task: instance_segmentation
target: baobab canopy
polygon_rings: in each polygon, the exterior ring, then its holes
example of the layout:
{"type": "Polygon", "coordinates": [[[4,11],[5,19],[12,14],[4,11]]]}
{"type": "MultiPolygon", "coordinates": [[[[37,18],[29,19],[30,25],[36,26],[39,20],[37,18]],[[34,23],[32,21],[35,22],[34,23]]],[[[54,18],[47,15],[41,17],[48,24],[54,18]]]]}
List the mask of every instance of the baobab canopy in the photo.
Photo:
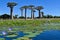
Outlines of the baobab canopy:
{"type": "Polygon", "coordinates": [[[10,7],[10,15],[11,17],[9,18],[13,19],[13,13],[12,15],[13,11],[13,7],[17,5],[17,3],[13,2],[8,2],[7,5],[7,7],[10,7]]]}
{"type": "Polygon", "coordinates": [[[17,3],[13,2],[8,2],[7,4],[8,6],[6,7],[12,7],[17,5],[17,3]]]}

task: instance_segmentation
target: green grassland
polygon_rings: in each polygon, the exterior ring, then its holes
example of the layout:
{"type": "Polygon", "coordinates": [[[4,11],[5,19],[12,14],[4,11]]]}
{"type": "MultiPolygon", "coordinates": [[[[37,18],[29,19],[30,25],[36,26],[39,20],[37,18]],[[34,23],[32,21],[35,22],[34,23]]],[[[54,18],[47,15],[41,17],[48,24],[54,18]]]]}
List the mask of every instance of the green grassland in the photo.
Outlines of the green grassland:
{"type": "Polygon", "coordinates": [[[42,19],[38,20],[40,19],[34,20],[21,20],[17,19],[19,20],[0,20],[0,26],[21,26],[26,25],[37,26],[44,23],[48,21],[51,22],[55,22],[53,23],[58,22],[59,24],[60,20],[60,19],[42,19]]]}

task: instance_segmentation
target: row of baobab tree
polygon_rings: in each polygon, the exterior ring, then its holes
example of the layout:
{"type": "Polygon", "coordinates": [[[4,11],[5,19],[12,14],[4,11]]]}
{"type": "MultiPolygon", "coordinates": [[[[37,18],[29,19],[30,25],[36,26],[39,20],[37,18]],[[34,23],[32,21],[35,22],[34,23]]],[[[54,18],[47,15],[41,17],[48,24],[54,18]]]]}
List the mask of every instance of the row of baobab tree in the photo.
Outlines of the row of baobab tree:
{"type": "MultiPolygon", "coordinates": [[[[34,5],[30,5],[28,6],[24,6],[20,7],[21,12],[21,16],[23,16],[23,10],[25,10],[25,19],[27,19],[26,12],[27,14],[27,9],[30,9],[31,11],[31,19],[34,19],[34,12],[37,12],[34,10],[38,10],[39,14],[39,18],[41,18],[41,14],[43,17],[43,13],[41,13],[41,11],[43,8],[44,7],[40,6],[35,7],[34,5]]],[[[8,2],[7,5],[7,7],[10,7],[10,15],[11,17],[9,18],[13,19],[13,7],[17,5],[17,3],[13,2],[8,2]]]]}

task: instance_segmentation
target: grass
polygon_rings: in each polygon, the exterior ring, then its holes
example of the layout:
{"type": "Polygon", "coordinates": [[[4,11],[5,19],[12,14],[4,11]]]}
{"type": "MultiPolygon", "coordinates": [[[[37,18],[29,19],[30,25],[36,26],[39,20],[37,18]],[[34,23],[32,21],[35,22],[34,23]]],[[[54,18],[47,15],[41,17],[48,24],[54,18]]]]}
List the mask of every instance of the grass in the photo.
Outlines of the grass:
{"type": "Polygon", "coordinates": [[[40,25],[40,24],[45,22],[45,20],[1,20],[0,22],[0,26],[18,26],[29,25],[35,26],[40,25]]]}
{"type": "Polygon", "coordinates": [[[60,19],[55,19],[57,20],[53,19],[50,19],[52,20],[46,19],[47,20],[43,19],[41,20],[0,20],[0,26],[21,26],[26,25],[33,26],[37,26],[46,22],[47,21],[56,23],[54,22],[56,22],[60,23],[60,19]]]}
{"type": "MultiPolygon", "coordinates": [[[[42,19],[38,20],[0,20],[0,30],[7,30],[8,32],[8,28],[11,27],[13,28],[13,32],[18,31],[23,31],[25,33],[30,34],[23,37],[19,38],[16,39],[19,40],[23,39],[22,40],[24,39],[25,40],[29,40],[29,37],[33,37],[42,32],[46,30],[60,30],[60,25],[55,25],[56,24],[60,24],[60,19],[42,19]],[[52,23],[53,25],[51,25],[52,23]],[[50,24],[50,25],[49,26],[49,24],[50,24]]],[[[13,36],[14,36],[14,35],[13,34],[13,36]]]]}

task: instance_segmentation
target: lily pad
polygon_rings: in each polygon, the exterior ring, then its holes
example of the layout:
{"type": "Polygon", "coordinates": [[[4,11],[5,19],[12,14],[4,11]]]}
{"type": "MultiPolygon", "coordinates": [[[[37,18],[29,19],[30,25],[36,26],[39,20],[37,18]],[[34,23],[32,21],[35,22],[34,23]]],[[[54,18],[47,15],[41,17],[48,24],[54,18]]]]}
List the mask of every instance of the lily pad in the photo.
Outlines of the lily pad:
{"type": "Polygon", "coordinates": [[[18,35],[8,35],[5,37],[16,37],[18,35]]]}

